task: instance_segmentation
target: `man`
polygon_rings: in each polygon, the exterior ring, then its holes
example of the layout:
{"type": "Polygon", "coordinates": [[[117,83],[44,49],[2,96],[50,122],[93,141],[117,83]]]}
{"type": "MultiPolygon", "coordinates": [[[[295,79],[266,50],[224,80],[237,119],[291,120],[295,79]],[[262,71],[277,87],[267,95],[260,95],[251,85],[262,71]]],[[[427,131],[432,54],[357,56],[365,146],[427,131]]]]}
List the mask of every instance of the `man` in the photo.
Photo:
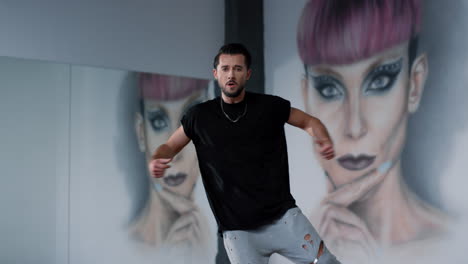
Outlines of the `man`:
{"type": "Polygon", "coordinates": [[[154,177],[163,177],[165,171],[174,157],[192,140],[196,148],[203,181],[210,205],[218,224],[219,230],[223,235],[224,243],[231,263],[267,263],[272,253],[278,253],[297,263],[339,263],[324,245],[314,228],[296,205],[290,192],[287,150],[284,129],[285,123],[301,128],[315,138],[317,147],[323,158],[328,160],[334,157],[333,145],[323,124],[317,119],[297,109],[291,107],[288,101],[276,96],[258,94],[246,92],[244,88],[251,74],[251,56],[242,44],[227,44],[220,49],[214,60],[213,74],[222,90],[221,96],[191,108],[182,119],[182,125],[172,135],[167,142],[157,148],[148,167],[154,177]]]}

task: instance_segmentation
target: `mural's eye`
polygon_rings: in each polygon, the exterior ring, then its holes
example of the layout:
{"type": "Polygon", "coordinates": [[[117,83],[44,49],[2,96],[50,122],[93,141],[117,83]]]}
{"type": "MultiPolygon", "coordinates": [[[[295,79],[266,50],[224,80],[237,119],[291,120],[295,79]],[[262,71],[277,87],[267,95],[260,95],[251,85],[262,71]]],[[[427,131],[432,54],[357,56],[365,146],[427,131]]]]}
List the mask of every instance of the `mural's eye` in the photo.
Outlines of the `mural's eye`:
{"type": "Polygon", "coordinates": [[[340,91],[336,87],[332,85],[327,85],[329,86],[324,86],[317,88],[322,97],[326,98],[327,99],[333,99],[338,97],[342,95],[340,91]]]}
{"type": "Polygon", "coordinates": [[[152,129],[156,132],[162,132],[168,129],[169,127],[169,119],[166,113],[162,110],[156,110],[158,111],[153,111],[148,113],[148,118],[150,122],[152,129]]]}
{"type": "Polygon", "coordinates": [[[387,88],[391,82],[392,80],[390,76],[384,75],[380,75],[373,79],[368,88],[368,90],[382,90],[387,88]]]}
{"type": "Polygon", "coordinates": [[[402,66],[402,58],[396,62],[385,64],[379,66],[370,73],[366,78],[364,84],[364,93],[368,95],[379,95],[384,93],[390,90],[395,82],[401,70],[402,66]]]}
{"type": "Polygon", "coordinates": [[[323,75],[324,76],[311,77],[313,78],[314,86],[317,91],[323,99],[328,100],[336,100],[341,99],[344,95],[343,89],[339,81],[332,77],[331,76],[323,75]]]}

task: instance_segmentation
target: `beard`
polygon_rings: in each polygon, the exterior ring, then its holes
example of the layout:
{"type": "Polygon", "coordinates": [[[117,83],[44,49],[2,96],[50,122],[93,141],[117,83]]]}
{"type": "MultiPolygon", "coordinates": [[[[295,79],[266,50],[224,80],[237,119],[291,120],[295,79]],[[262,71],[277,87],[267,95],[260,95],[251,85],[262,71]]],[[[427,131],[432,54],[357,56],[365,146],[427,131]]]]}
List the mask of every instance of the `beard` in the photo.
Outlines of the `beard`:
{"type": "Polygon", "coordinates": [[[231,92],[227,90],[229,89],[224,86],[218,85],[221,87],[222,93],[226,96],[231,98],[235,98],[239,96],[243,91],[245,87],[246,86],[242,86],[238,87],[238,89],[232,92],[231,92]]]}

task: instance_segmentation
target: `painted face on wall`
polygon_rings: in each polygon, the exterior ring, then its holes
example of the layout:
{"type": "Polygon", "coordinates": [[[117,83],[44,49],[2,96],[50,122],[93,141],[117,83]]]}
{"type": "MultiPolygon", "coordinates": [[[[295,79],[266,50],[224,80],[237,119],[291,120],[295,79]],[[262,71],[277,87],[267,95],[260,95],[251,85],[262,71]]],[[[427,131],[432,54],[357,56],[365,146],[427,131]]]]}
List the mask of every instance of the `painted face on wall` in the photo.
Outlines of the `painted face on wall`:
{"type": "MultiPolygon", "coordinates": [[[[170,136],[180,125],[180,121],[185,112],[193,105],[203,102],[206,98],[204,91],[196,91],[190,95],[176,100],[164,101],[147,98],[143,100],[144,104],[144,117],[138,113],[137,116],[137,133],[139,138],[140,150],[145,153],[147,164],[150,160],[152,155],[158,146],[166,142],[170,136]]],[[[156,179],[151,177],[151,182],[160,184],[163,187],[178,194],[188,198],[192,193],[196,182],[199,176],[199,171],[195,149],[193,144],[188,144],[180,153],[174,157],[172,162],[170,163],[171,167],[167,169],[164,177],[156,179]]]]}
{"type": "Polygon", "coordinates": [[[427,71],[427,62],[425,54],[415,59],[410,72],[408,58],[408,42],[399,45],[365,59],[346,65],[312,65],[307,67],[307,75],[302,84],[303,88],[306,111],[320,119],[328,128],[335,145],[336,158],[329,161],[320,159],[321,165],[329,176],[332,183],[337,187],[350,182],[362,176],[386,162],[391,161],[395,164],[399,159],[404,144],[408,117],[409,113],[416,111],[422,92],[427,71]]]}

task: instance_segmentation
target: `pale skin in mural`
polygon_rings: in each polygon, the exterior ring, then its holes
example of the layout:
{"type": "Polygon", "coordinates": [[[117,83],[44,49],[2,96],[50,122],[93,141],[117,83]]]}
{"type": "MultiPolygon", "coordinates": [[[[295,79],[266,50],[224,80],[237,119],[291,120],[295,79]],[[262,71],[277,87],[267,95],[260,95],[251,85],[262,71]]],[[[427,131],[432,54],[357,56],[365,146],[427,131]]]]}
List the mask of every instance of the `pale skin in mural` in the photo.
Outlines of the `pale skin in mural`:
{"type": "Polygon", "coordinates": [[[415,196],[404,183],[402,176],[400,155],[405,142],[406,129],[409,115],[417,110],[422,94],[427,74],[427,59],[425,55],[419,56],[412,65],[411,72],[408,71],[407,43],[398,46],[351,65],[337,66],[322,65],[309,67],[310,78],[302,80],[306,111],[322,120],[330,129],[331,138],[336,142],[336,160],[330,161],[320,160],[320,164],[327,174],[328,194],[323,200],[321,209],[312,218],[318,227],[318,231],[324,238],[332,240],[338,246],[359,244],[367,253],[374,254],[378,245],[395,245],[425,238],[439,232],[445,222],[442,214],[415,196]],[[399,69],[373,79],[372,75],[375,70],[381,67],[391,66],[399,69]],[[323,84],[320,76],[334,76],[333,83],[323,84]],[[332,85],[322,89],[319,85],[332,85]],[[336,85],[335,80],[339,80],[340,86],[336,85]],[[390,109],[381,105],[391,105],[390,109]],[[313,84],[314,77],[317,83],[313,84]]]}
{"type": "MultiPolygon", "coordinates": [[[[202,254],[206,254],[205,250],[210,234],[205,216],[200,211],[194,200],[194,188],[199,178],[199,173],[196,154],[193,146],[188,146],[172,160],[171,166],[167,171],[167,177],[163,179],[155,179],[148,174],[151,184],[149,198],[144,209],[131,226],[132,235],[137,239],[157,248],[163,246],[175,247],[184,246],[184,249],[190,248],[202,254]]],[[[152,151],[163,142],[165,142],[178,126],[181,118],[187,109],[196,104],[206,100],[206,89],[195,91],[175,100],[164,100],[147,97],[142,99],[142,112],[136,113],[135,120],[136,135],[140,150],[145,153],[146,162],[152,161],[152,151]]]]}
{"type": "MultiPolygon", "coordinates": [[[[306,73],[302,81],[302,89],[305,107],[307,112],[323,121],[329,129],[331,137],[335,144],[336,159],[328,161],[319,158],[319,163],[324,170],[327,181],[327,194],[323,199],[318,210],[311,215],[311,220],[317,227],[319,233],[339,258],[348,263],[361,263],[372,262],[386,253],[392,256],[416,256],[432,241],[437,241],[446,231],[448,218],[444,213],[419,198],[406,184],[403,176],[401,154],[404,147],[409,116],[418,110],[428,73],[428,58],[424,53],[410,59],[410,36],[395,44],[366,56],[346,62],[327,63],[327,58],[321,57],[319,63],[305,63],[306,73]]],[[[313,27],[309,20],[307,26],[313,27]]],[[[347,33],[345,28],[341,34],[347,33]]]]}
{"type": "Polygon", "coordinates": [[[424,53],[417,54],[416,50],[421,14],[421,0],[352,1],[310,0],[304,7],[298,30],[298,49],[306,71],[301,86],[306,111],[323,121],[329,129],[330,135],[335,144],[336,159],[329,161],[317,157],[325,173],[327,184],[327,192],[318,209],[309,217],[331,249],[345,263],[373,263],[391,259],[405,263],[411,263],[411,257],[419,256],[446,235],[449,219],[443,212],[422,200],[407,186],[403,170],[401,155],[404,148],[409,117],[418,110],[428,74],[428,56],[424,53]]]}

